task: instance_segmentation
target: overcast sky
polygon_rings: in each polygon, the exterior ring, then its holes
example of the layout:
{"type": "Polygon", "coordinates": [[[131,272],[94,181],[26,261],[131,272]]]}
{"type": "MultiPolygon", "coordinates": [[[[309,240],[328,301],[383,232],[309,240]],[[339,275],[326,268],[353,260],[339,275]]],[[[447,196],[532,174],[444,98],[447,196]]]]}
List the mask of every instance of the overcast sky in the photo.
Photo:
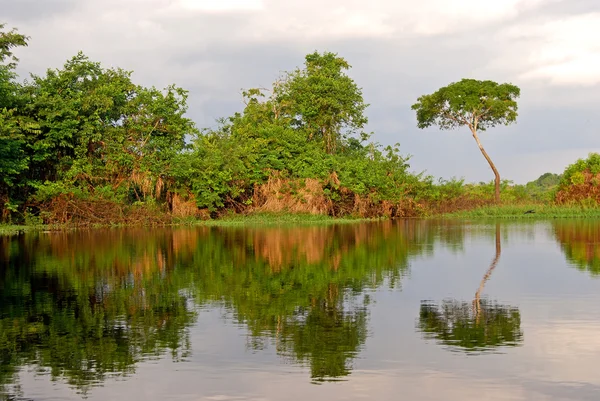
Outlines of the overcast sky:
{"type": "Polygon", "coordinates": [[[468,181],[492,180],[493,175],[466,128],[454,131],[418,130],[411,106],[419,95],[433,92],[440,87],[463,78],[488,79],[516,84],[522,88],[518,123],[509,127],[498,127],[482,134],[482,141],[503,177],[521,184],[547,171],[561,172],[566,165],[592,151],[600,151],[599,109],[600,101],[600,0],[173,0],[0,0],[0,20],[32,37],[29,48],[18,50],[20,75],[41,74],[49,67],[57,68],[80,50],[102,64],[132,70],[137,83],[162,87],[174,82],[190,91],[190,116],[200,128],[215,126],[215,119],[242,110],[240,95],[242,88],[267,87],[283,72],[302,65],[306,54],[315,50],[335,52],[347,59],[353,67],[350,74],[362,89],[368,107],[369,130],[375,132],[374,140],[386,145],[400,142],[403,154],[412,154],[411,169],[446,178],[463,177],[468,181]]]}

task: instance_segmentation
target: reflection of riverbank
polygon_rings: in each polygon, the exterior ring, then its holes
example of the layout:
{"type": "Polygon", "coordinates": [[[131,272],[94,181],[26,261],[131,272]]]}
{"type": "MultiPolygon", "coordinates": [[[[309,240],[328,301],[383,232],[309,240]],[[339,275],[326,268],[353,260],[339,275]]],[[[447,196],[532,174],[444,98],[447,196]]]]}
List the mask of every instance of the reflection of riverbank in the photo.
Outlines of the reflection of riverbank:
{"type": "Polygon", "coordinates": [[[553,229],[555,237],[569,262],[580,270],[587,271],[593,275],[600,275],[600,221],[586,220],[579,220],[575,221],[558,221],[553,223],[553,229]]]}
{"type": "Polygon", "coordinates": [[[229,229],[224,228],[89,230],[51,234],[37,233],[14,237],[3,237],[0,241],[0,289],[0,330],[4,335],[1,352],[4,375],[0,382],[10,384],[21,365],[33,363],[83,390],[111,375],[132,373],[137,363],[147,357],[169,352],[178,360],[189,352],[188,328],[194,324],[195,315],[188,301],[201,305],[218,302],[233,312],[233,318],[247,327],[257,347],[272,340],[281,356],[310,366],[313,380],[328,380],[350,374],[352,359],[358,354],[367,336],[367,303],[362,303],[360,295],[365,288],[375,288],[387,280],[393,287],[399,284],[412,257],[431,250],[436,226],[424,221],[394,223],[389,221],[369,224],[318,227],[229,229]]]}

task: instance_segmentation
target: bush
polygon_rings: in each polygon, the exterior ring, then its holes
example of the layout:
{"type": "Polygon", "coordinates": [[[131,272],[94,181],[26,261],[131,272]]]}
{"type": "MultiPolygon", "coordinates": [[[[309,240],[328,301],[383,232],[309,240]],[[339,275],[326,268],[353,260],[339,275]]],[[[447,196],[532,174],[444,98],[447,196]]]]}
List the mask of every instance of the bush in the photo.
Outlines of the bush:
{"type": "Polygon", "coordinates": [[[580,159],[566,168],[563,174],[556,192],[555,198],[558,204],[576,203],[587,206],[597,206],[600,201],[600,165],[600,154],[594,153],[590,153],[587,159],[580,159]]]}

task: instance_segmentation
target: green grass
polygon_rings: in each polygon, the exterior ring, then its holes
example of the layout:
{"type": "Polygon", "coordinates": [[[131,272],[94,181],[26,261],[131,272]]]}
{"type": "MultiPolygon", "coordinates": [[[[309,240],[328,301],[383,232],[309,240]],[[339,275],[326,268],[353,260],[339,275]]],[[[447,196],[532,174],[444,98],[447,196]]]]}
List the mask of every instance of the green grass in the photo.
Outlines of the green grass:
{"type": "Polygon", "coordinates": [[[566,206],[535,204],[528,205],[511,205],[487,206],[467,211],[462,211],[443,215],[443,217],[452,218],[490,218],[513,219],[538,219],[561,218],[600,218],[600,207],[566,206]],[[525,213],[531,209],[536,213],[525,213]]]}
{"type": "Polygon", "coordinates": [[[345,218],[336,218],[328,216],[307,214],[273,213],[255,213],[247,215],[228,215],[219,219],[202,221],[194,221],[193,224],[211,226],[256,226],[277,225],[281,226],[316,225],[345,224],[376,220],[374,219],[364,219],[347,217],[345,218]]]}
{"type": "MultiPolygon", "coordinates": [[[[349,217],[343,218],[336,218],[328,216],[307,214],[273,213],[254,213],[256,214],[242,215],[231,214],[219,219],[211,220],[183,219],[177,220],[168,226],[192,226],[196,225],[209,226],[235,227],[250,226],[297,226],[320,225],[346,224],[353,223],[380,220],[376,219],[353,218],[349,217]]],[[[61,231],[68,230],[77,229],[77,227],[66,225],[56,225],[52,226],[42,225],[4,225],[0,224],[0,236],[15,235],[20,233],[36,231],[51,230],[57,230],[61,231]]],[[[99,224],[84,228],[118,228],[131,227],[131,225],[122,224],[116,225],[107,224],[103,225],[99,224]]]]}
{"type": "Polygon", "coordinates": [[[40,230],[44,228],[43,226],[32,226],[18,225],[14,225],[0,224],[0,235],[16,235],[21,233],[40,230]]]}

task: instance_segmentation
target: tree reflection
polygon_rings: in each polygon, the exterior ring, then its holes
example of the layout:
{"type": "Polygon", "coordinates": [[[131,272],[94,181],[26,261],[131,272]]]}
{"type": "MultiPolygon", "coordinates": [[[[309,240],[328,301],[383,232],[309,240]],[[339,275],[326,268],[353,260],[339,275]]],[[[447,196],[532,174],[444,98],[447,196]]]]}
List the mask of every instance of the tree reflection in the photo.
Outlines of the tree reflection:
{"type": "Polygon", "coordinates": [[[580,270],[587,271],[594,276],[600,275],[600,222],[591,220],[578,220],[576,221],[567,221],[553,222],[553,230],[557,240],[561,247],[568,261],[580,270]]]}
{"type": "Polygon", "coordinates": [[[22,366],[29,365],[84,392],[112,376],[132,374],[140,361],[169,354],[178,361],[190,353],[189,328],[195,323],[197,307],[225,307],[227,316],[246,327],[252,348],[273,347],[282,358],[307,366],[313,381],[340,380],[351,373],[353,361],[365,344],[368,324],[368,291],[384,286],[399,288],[413,257],[433,252],[434,242],[441,242],[455,249],[462,243],[463,230],[457,224],[411,221],[317,227],[284,227],[231,229],[202,227],[183,229],[81,231],[55,234],[29,234],[13,238],[0,237],[0,383],[13,384],[22,366]]]}
{"type": "Polygon", "coordinates": [[[432,232],[426,223],[414,221],[406,225],[398,225],[388,222],[373,224],[324,227],[242,229],[234,230],[217,229],[214,237],[227,245],[198,249],[193,257],[204,261],[200,272],[206,279],[197,280],[198,301],[208,298],[221,300],[232,312],[237,321],[247,326],[251,337],[250,346],[257,350],[272,344],[281,357],[310,366],[311,378],[315,381],[339,380],[350,373],[353,359],[360,351],[367,337],[368,312],[363,297],[365,291],[385,284],[395,287],[399,286],[412,256],[421,253],[433,239],[432,232]],[[224,255],[214,255],[222,250],[224,255]]]}
{"type": "Polygon", "coordinates": [[[482,298],[484,287],[499,262],[501,254],[501,246],[500,225],[496,223],[495,238],[495,255],[487,271],[482,279],[472,302],[464,302],[456,300],[445,300],[440,305],[427,301],[421,301],[418,328],[424,334],[425,338],[434,339],[451,348],[468,352],[481,352],[490,351],[501,346],[518,346],[522,341],[522,337],[520,312],[517,308],[492,302],[482,298]]]}
{"type": "Polygon", "coordinates": [[[21,238],[15,240],[19,245],[4,246],[4,250],[12,248],[11,253],[3,252],[6,263],[0,274],[0,386],[14,383],[20,366],[32,365],[56,378],[61,378],[85,394],[91,387],[114,375],[126,375],[134,372],[136,363],[145,358],[156,357],[169,350],[176,360],[185,357],[190,347],[187,329],[194,320],[194,315],[187,303],[187,298],[178,292],[178,288],[166,284],[161,273],[165,266],[165,255],[162,248],[147,243],[143,245],[153,256],[144,258],[140,248],[126,240],[121,246],[130,251],[101,256],[104,246],[101,235],[96,244],[100,253],[86,254],[94,245],[81,247],[86,241],[84,233],[46,237],[33,236],[28,240],[21,238]]]}

